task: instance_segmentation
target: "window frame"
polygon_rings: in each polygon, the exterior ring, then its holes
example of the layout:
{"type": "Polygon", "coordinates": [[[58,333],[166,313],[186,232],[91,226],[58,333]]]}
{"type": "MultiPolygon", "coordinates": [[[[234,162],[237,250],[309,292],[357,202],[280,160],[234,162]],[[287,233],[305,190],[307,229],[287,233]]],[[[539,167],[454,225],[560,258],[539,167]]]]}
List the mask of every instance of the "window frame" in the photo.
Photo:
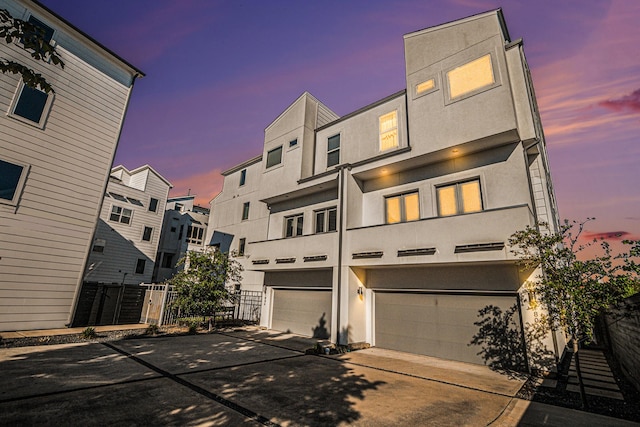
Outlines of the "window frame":
{"type": "Polygon", "coordinates": [[[103,254],[106,247],[106,240],[104,239],[95,238],[93,242],[91,251],[92,253],[103,254]],[[101,250],[96,250],[96,248],[101,248],[101,250]]]}
{"type": "Polygon", "coordinates": [[[111,209],[109,215],[109,221],[124,224],[130,226],[132,222],[133,212],[135,212],[131,209],[120,206],[116,204],[112,204],[111,209]],[[129,220],[128,222],[123,222],[122,220],[124,211],[129,211],[130,215],[128,216],[129,220]],[[122,209],[121,210],[121,211],[117,213],[118,217],[117,221],[111,217],[114,215],[114,208],[122,209]]]}
{"type": "Polygon", "coordinates": [[[243,256],[245,255],[246,243],[246,238],[239,238],[238,243],[238,250],[237,255],[239,256],[243,256]]]}
{"type": "Polygon", "coordinates": [[[435,186],[436,194],[436,200],[437,216],[442,218],[460,215],[463,215],[481,212],[485,210],[484,204],[484,200],[481,181],[480,177],[475,177],[467,179],[439,185],[435,186]],[[460,185],[476,181],[478,183],[478,187],[480,199],[480,210],[469,212],[462,212],[462,199],[460,191],[460,185]],[[456,213],[448,215],[441,215],[441,200],[439,189],[454,187],[454,192],[456,208],[456,213]]]}
{"type": "Polygon", "coordinates": [[[440,89],[440,85],[438,76],[433,75],[425,79],[422,79],[413,85],[413,100],[427,95],[437,91],[440,89]],[[433,80],[433,87],[424,90],[419,92],[418,89],[419,86],[428,82],[433,80]]]}
{"type": "Polygon", "coordinates": [[[246,177],[247,169],[245,168],[240,171],[240,175],[239,184],[240,187],[245,185],[246,181],[246,177]]]}
{"type": "Polygon", "coordinates": [[[340,156],[341,142],[342,138],[341,137],[341,133],[340,133],[327,137],[327,150],[326,165],[327,169],[335,166],[340,164],[340,156]],[[338,153],[338,158],[336,163],[329,164],[329,156],[334,153],[338,153]],[[338,142],[337,148],[330,149],[330,141],[336,137],[338,142]]]}
{"type": "Polygon", "coordinates": [[[337,231],[338,225],[337,206],[332,206],[327,208],[319,209],[314,211],[314,228],[315,234],[322,234],[337,231]],[[335,211],[336,219],[335,229],[329,231],[329,223],[330,225],[329,216],[329,212],[335,211]],[[320,213],[324,214],[323,222],[321,231],[318,231],[318,214],[322,214],[320,213]]]}
{"type": "Polygon", "coordinates": [[[157,212],[158,211],[159,199],[152,197],[150,197],[148,208],[148,211],[151,212],[157,212]],[[155,200],[155,205],[154,203],[155,200]]]}
{"type": "Polygon", "coordinates": [[[243,203],[242,214],[241,221],[249,220],[250,210],[250,202],[248,201],[243,203]]]}
{"type": "Polygon", "coordinates": [[[501,85],[500,71],[496,53],[493,51],[485,51],[478,55],[474,55],[469,59],[455,63],[455,65],[448,67],[442,71],[442,78],[445,96],[445,105],[451,104],[471,97],[492,89],[501,85]],[[461,94],[455,97],[451,97],[451,89],[448,75],[450,72],[481,59],[489,55],[491,68],[493,79],[493,83],[478,87],[470,91],[461,94]]]}
{"type": "Polygon", "coordinates": [[[14,160],[9,161],[7,158],[0,158],[4,162],[16,166],[23,168],[16,184],[12,199],[11,200],[0,197],[0,204],[12,206],[17,206],[20,199],[22,195],[30,168],[31,165],[20,162],[12,161],[14,160]]]}
{"type": "Polygon", "coordinates": [[[379,138],[379,143],[378,150],[381,152],[387,152],[391,150],[399,148],[400,144],[399,123],[399,118],[398,109],[393,110],[378,116],[379,138]],[[395,127],[388,130],[383,133],[387,134],[391,132],[395,129],[396,142],[395,146],[390,147],[382,149],[383,132],[382,129],[382,118],[391,115],[395,115],[395,127]]]}
{"type": "Polygon", "coordinates": [[[198,245],[200,245],[203,243],[205,236],[204,237],[205,227],[200,227],[196,225],[190,224],[187,229],[186,238],[187,243],[198,245]]]}
{"type": "Polygon", "coordinates": [[[300,145],[299,144],[298,138],[292,138],[288,143],[288,150],[291,150],[296,148],[300,145]]]}
{"type": "Polygon", "coordinates": [[[265,162],[265,169],[271,169],[283,163],[283,146],[281,145],[279,146],[267,151],[265,162]],[[269,156],[274,152],[279,150],[280,152],[279,160],[277,163],[269,164],[270,160],[269,156]]]}
{"type": "Polygon", "coordinates": [[[146,259],[142,258],[138,258],[136,262],[136,265],[134,270],[134,274],[141,275],[143,275],[145,271],[146,267],[146,259]],[[142,267],[141,269],[139,268],[142,267]]]}
{"type": "Polygon", "coordinates": [[[302,236],[304,235],[304,213],[303,212],[292,215],[284,216],[284,229],[283,234],[284,238],[292,238],[302,236]],[[288,221],[292,219],[292,234],[288,236],[288,221]],[[300,218],[302,223],[301,222],[301,227],[300,234],[297,233],[298,229],[298,223],[297,218],[300,218]]]}
{"type": "Polygon", "coordinates": [[[143,227],[143,231],[141,239],[142,241],[151,242],[153,238],[153,231],[154,231],[153,227],[145,226],[143,227]],[[145,239],[146,233],[148,229],[149,231],[149,238],[147,239],[145,239]]]}
{"type": "Polygon", "coordinates": [[[407,191],[400,193],[392,194],[384,196],[385,206],[385,224],[390,225],[418,221],[421,219],[421,206],[420,193],[418,189],[407,191]],[[407,220],[405,197],[412,195],[416,195],[418,198],[418,219],[407,220]],[[396,222],[389,222],[389,216],[388,201],[391,199],[396,199],[397,197],[400,201],[400,220],[396,222]]]}
{"type": "Polygon", "coordinates": [[[28,88],[28,87],[21,78],[9,108],[8,116],[23,123],[33,126],[40,129],[44,129],[47,120],[49,115],[54,96],[54,92],[46,93],[37,88],[28,88]],[[36,90],[44,93],[47,97],[40,116],[40,120],[36,122],[15,112],[24,91],[25,86],[29,89],[36,90]]]}

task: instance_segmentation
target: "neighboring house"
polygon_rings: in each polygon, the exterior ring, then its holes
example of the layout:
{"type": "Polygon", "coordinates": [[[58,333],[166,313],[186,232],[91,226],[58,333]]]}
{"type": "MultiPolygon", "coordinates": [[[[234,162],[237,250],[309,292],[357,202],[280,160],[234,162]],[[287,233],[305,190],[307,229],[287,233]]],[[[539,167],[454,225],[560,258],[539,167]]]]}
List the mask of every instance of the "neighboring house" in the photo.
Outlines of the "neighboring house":
{"type": "Polygon", "coordinates": [[[17,61],[43,75],[56,91],[49,94],[25,86],[17,74],[0,74],[0,145],[0,331],[46,328],[61,328],[70,323],[97,221],[134,80],[143,73],[38,2],[25,0],[0,0],[0,8],[6,9],[15,17],[30,21],[43,28],[47,37],[52,41],[65,64],[64,68],[32,59],[20,46],[18,40],[13,43],[0,42],[0,57],[17,61]]]}
{"type": "MultiPolygon", "coordinates": [[[[512,340],[524,339],[523,326],[539,315],[528,302],[525,282],[532,272],[520,272],[507,243],[511,234],[543,219],[557,225],[557,212],[550,177],[543,133],[521,40],[511,41],[500,9],[404,35],[407,88],[340,118],[307,92],[302,95],[265,129],[264,154],[224,172],[223,191],[212,201],[208,243],[236,253],[245,270],[242,288],[265,291],[261,323],[269,328],[323,338],[342,344],[364,342],[378,347],[484,364],[492,349],[471,342],[486,332],[498,340],[509,339],[512,353],[524,359],[523,345],[512,340]],[[479,323],[493,307],[499,307],[503,316],[509,317],[506,330],[480,330],[479,323]]],[[[564,345],[562,336],[555,334],[542,343],[557,353],[564,345]]]]}
{"type": "Polygon", "coordinates": [[[156,260],[157,260],[153,278],[154,283],[164,282],[178,272],[178,261],[185,256],[188,251],[202,251],[205,247],[205,240],[210,213],[209,209],[194,205],[195,195],[188,195],[179,197],[169,198],[167,202],[156,260]]]}
{"type": "Polygon", "coordinates": [[[130,171],[123,166],[113,167],[105,196],[83,281],[107,284],[130,284],[151,283],[163,223],[163,219],[169,191],[172,185],[149,165],[145,165],[130,171]]]}

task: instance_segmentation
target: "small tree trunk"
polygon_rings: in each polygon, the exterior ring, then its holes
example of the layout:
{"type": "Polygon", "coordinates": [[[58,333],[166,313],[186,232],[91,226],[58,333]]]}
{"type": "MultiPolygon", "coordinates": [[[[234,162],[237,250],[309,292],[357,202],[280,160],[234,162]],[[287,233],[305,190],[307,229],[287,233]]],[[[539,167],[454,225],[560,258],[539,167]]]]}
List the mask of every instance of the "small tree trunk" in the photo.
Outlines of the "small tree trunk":
{"type": "Polygon", "coordinates": [[[579,383],[579,387],[582,405],[583,409],[588,409],[588,403],[584,386],[580,365],[579,356],[579,344],[577,340],[574,335],[573,340],[573,348],[575,360],[576,370],[577,375],[579,383]]]}

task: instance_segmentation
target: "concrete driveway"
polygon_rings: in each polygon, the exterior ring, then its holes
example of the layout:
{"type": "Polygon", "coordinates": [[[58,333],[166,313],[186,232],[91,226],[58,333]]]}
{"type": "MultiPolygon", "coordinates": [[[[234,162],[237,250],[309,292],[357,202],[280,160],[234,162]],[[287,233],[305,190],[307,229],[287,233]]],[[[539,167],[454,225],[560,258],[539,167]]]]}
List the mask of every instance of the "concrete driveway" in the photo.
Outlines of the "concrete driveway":
{"type": "Polygon", "coordinates": [[[0,371],[3,377],[0,392],[0,425],[362,425],[372,426],[401,425],[579,425],[583,418],[585,425],[629,425],[623,421],[540,404],[532,404],[513,398],[523,380],[498,374],[484,367],[372,348],[337,356],[304,355],[304,350],[312,346],[316,340],[249,328],[225,332],[190,336],[142,338],[114,342],[14,348],[0,350],[0,371]]]}

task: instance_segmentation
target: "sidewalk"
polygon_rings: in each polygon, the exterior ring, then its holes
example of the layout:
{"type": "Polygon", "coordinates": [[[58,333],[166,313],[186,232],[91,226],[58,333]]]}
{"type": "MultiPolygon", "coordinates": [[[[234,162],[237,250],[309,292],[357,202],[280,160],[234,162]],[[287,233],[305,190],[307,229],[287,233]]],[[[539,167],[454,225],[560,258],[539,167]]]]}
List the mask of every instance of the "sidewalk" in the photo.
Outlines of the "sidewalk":
{"type": "MultiPolygon", "coordinates": [[[[66,328],[50,329],[36,330],[18,331],[0,332],[0,337],[3,339],[13,339],[39,337],[54,336],[80,334],[88,327],[77,327],[75,328],[66,328]]],[[[115,331],[134,330],[145,329],[150,325],[144,324],[130,324],[128,325],[115,325],[93,326],[93,327],[97,333],[115,331]]]]}

